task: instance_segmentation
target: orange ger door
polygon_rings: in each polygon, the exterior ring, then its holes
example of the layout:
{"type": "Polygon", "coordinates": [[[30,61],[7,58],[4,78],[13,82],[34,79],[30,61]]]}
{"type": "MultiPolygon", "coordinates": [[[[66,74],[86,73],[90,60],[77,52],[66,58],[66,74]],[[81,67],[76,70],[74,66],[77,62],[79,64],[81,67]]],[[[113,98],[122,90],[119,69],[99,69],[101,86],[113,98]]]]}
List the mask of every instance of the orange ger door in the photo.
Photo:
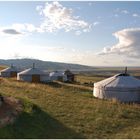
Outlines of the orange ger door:
{"type": "Polygon", "coordinates": [[[17,76],[17,72],[11,72],[10,76],[11,74],[11,77],[16,77],[17,76]]]}
{"type": "Polygon", "coordinates": [[[32,82],[40,82],[40,75],[32,75],[32,82]]]}

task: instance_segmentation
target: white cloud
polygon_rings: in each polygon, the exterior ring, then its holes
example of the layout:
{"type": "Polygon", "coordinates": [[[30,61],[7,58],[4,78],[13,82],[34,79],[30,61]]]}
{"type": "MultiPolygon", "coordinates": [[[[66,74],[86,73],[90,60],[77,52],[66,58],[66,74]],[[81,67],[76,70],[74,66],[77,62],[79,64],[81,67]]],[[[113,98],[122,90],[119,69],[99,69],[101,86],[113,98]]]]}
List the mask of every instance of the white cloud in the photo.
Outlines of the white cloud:
{"type": "Polygon", "coordinates": [[[37,7],[37,9],[42,16],[43,16],[44,20],[41,24],[40,27],[40,32],[54,32],[62,29],[66,32],[72,31],[80,31],[82,32],[85,28],[87,32],[88,30],[89,32],[90,27],[89,23],[85,21],[80,19],[80,17],[76,16],[73,15],[73,10],[69,8],[67,8],[62,5],[58,2],[54,2],[50,3],[46,3],[44,7],[40,6],[37,7]]]}
{"type": "MultiPolygon", "coordinates": [[[[36,7],[37,12],[38,11],[41,11],[43,7],[39,5],[36,7]]],[[[42,13],[43,12],[40,12],[40,16],[42,13]]]]}
{"type": "Polygon", "coordinates": [[[110,47],[105,47],[101,53],[99,53],[100,55],[113,54],[117,54],[125,56],[132,58],[139,58],[140,56],[140,40],[139,42],[140,35],[140,28],[128,28],[130,29],[125,29],[117,32],[113,34],[115,35],[114,36],[118,39],[118,43],[115,45],[109,48],[110,47]]]}
{"type": "Polygon", "coordinates": [[[15,24],[14,25],[13,23],[12,28],[18,30],[20,32],[24,32],[24,33],[37,31],[37,28],[32,24],[27,23],[21,24],[17,23],[15,24]]]}
{"type": "Polygon", "coordinates": [[[124,9],[117,8],[117,9],[114,10],[114,11],[116,14],[115,13],[116,17],[118,17],[118,14],[130,14],[130,12],[128,10],[124,9]]]}
{"type": "Polygon", "coordinates": [[[120,11],[124,14],[129,14],[129,11],[125,10],[120,11]]]}
{"type": "Polygon", "coordinates": [[[136,17],[140,17],[137,13],[135,13],[131,16],[136,17]]]}
{"type": "Polygon", "coordinates": [[[90,32],[92,27],[92,26],[96,26],[100,22],[96,22],[92,24],[90,24],[87,22],[83,20],[81,20],[79,16],[75,16],[73,15],[73,11],[71,8],[67,8],[63,6],[58,2],[54,2],[50,3],[46,3],[45,6],[37,6],[36,9],[39,13],[43,20],[44,21],[41,21],[40,25],[36,26],[32,24],[28,23],[14,23],[13,25],[6,27],[1,27],[1,34],[18,35],[20,34],[25,35],[30,34],[36,32],[41,32],[39,33],[46,32],[50,32],[50,33],[58,31],[63,29],[65,32],[74,31],[76,35],[79,35],[84,32],[90,32]]]}
{"type": "Polygon", "coordinates": [[[93,26],[95,26],[101,23],[97,21],[93,23],[93,26]]]}

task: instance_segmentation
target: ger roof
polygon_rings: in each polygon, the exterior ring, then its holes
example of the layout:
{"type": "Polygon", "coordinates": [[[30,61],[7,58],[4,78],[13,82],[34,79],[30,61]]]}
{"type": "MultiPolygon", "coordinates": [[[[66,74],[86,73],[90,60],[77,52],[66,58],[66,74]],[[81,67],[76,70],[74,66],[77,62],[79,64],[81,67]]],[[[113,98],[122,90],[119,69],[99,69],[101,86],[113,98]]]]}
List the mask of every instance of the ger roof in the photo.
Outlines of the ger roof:
{"type": "Polygon", "coordinates": [[[37,74],[41,75],[45,75],[48,74],[43,71],[36,68],[30,68],[28,69],[27,69],[17,74],[20,75],[30,75],[37,74]]]}
{"type": "Polygon", "coordinates": [[[17,71],[16,72],[18,71],[16,67],[14,66],[10,66],[12,67],[9,67],[5,69],[1,70],[1,72],[10,72],[15,71],[13,72],[17,71]]]}
{"type": "Polygon", "coordinates": [[[121,74],[116,75],[114,76],[101,81],[94,84],[95,87],[106,88],[125,88],[123,89],[130,88],[140,88],[140,80],[135,78],[135,77],[127,75],[121,74]]]}

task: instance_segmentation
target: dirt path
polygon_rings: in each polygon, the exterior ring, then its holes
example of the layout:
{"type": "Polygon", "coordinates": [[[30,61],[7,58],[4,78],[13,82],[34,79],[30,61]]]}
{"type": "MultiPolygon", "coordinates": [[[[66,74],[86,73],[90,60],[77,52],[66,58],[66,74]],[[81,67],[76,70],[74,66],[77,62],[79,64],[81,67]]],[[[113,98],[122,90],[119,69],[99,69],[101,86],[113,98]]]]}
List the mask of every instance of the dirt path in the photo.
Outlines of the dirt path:
{"type": "Polygon", "coordinates": [[[13,123],[16,118],[20,112],[21,112],[23,107],[22,108],[22,104],[21,101],[12,97],[4,97],[4,101],[0,107],[0,127],[2,127],[8,124],[13,123]]]}
{"type": "Polygon", "coordinates": [[[70,87],[74,87],[82,89],[84,89],[92,91],[94,89],[91,87],[80,85],[68,83],[64,83],[59,81],[54,81],[57,83],[61,85],[69,86],[70,87]]]}

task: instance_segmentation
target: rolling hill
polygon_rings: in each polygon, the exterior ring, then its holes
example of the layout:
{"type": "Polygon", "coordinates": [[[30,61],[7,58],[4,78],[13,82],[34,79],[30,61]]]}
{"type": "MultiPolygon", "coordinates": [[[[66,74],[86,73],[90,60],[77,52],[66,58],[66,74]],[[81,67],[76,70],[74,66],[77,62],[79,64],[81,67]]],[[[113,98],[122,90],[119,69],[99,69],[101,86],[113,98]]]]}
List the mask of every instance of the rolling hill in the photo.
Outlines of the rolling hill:
{"type": "Polygon", "coordinates": [[[61,63],[57,62],[45,61],[34,59],[7,59],[9,60],[0,59],[0,65],[4,65],[9,66],[12,64],[20,68],[27,68],[32,67],[32,64],[35,63],[36,67],[37,67],[44,70],[62,70],[69,69],[75,71],[85,71],[92,70],[95,68],[93,67],[82,65],[77,64],[61,63]]]}

